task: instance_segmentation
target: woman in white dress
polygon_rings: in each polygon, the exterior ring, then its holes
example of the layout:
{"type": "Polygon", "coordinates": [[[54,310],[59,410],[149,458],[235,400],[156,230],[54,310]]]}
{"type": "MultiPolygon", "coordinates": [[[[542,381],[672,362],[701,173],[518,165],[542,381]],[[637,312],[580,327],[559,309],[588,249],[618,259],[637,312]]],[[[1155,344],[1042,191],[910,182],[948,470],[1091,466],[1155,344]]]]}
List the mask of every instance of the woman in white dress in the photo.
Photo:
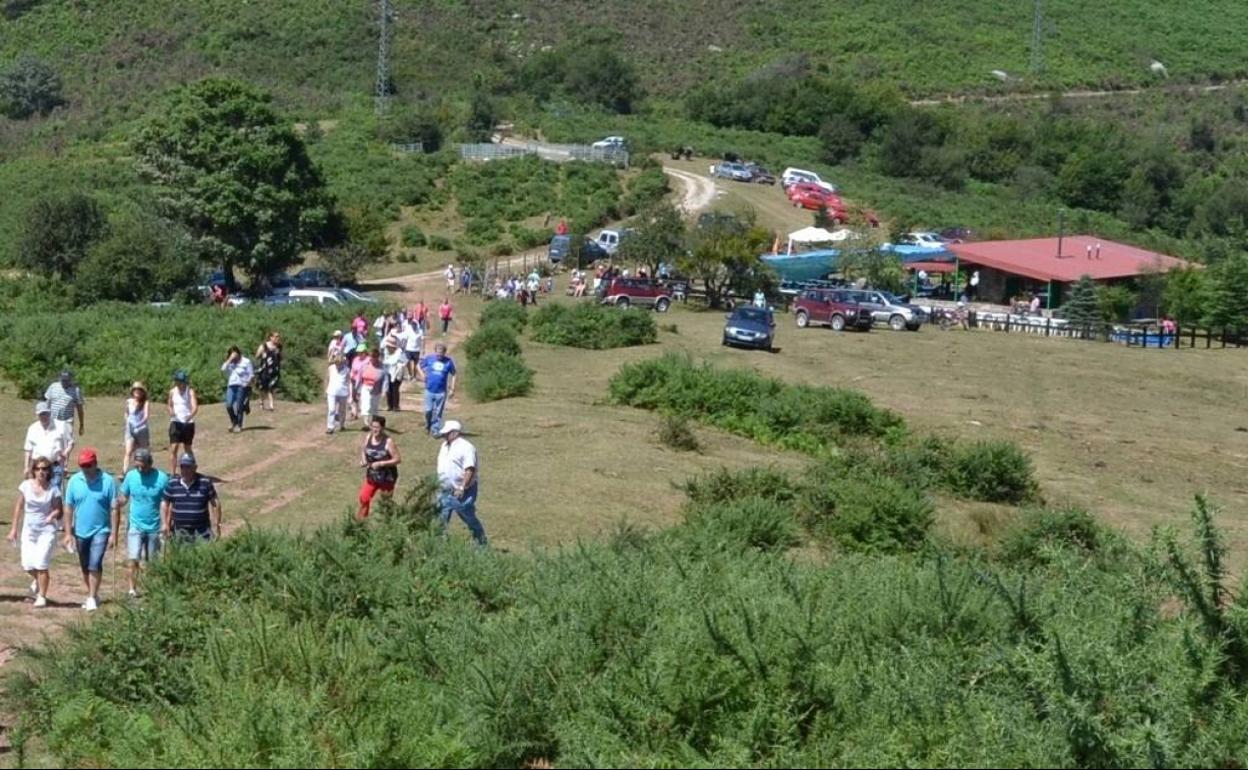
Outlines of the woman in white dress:
{"type": "Polygon", "coordinates": [[[17,543],[20,531],[20,549],[22,569],[32,577],[35,596],[34,606],[38,608],[46,607],[50,564],[56,543],[57,523],[62,518],[62,503],[60,490],[51,483],[52,473],[52,462],[45,457],[37,457],[32,464],[32,478],[24,481],[18,486],[19,496],[15,505],[8,540],[12,543],[17,543]]]}

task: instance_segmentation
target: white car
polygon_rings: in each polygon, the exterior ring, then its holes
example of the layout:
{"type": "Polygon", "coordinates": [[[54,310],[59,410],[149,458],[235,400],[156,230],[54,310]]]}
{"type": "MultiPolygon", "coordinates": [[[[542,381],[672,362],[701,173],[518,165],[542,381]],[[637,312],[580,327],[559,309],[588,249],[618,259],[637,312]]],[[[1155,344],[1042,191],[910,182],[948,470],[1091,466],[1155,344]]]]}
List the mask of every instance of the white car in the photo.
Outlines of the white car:
{"type": "Polygon", "coordinates": [[[624,149],[626,145],[626,141],[624,137],[620,136],[609,136],[590,145],[595,149],[624,149]]]}
{"type": "Polygon", "coordinates": [[[336,289],[291,289],[286,295],[293,301],[302,303],[340,305],[345,304],[343,297],[336,289]]]}
{"type": "Polygon", "coordinates": [[[833,185],[822,180],[820,176],[814,172],[796,168],[790,167],[784,170],[781,179],[782,188],[786,190],[794,184],[803,183],[813,184],[829,192],[834,194],[838,192],[837,188],[833,185]]]}
{"type": "Polygon", "coordinates": [[[946,244],[935,232],[909,232],[901,239],[901,243],[908,245],[918,246],[924,248],[938,249],[945,250],[946,244]]]}

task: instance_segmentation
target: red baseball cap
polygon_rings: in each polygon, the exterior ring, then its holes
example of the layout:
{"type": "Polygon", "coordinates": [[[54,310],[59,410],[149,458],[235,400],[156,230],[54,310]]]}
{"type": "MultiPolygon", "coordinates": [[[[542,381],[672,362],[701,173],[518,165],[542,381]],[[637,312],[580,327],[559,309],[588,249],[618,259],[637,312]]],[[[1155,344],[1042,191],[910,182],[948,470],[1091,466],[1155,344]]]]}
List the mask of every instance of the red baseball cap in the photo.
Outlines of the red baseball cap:
{"type": "Polygon", "coordinates": [[[89,466],[98,463],[97,451],[93,448],[88,447],[81,450],[78,461],[80,467],[89,466]]]}

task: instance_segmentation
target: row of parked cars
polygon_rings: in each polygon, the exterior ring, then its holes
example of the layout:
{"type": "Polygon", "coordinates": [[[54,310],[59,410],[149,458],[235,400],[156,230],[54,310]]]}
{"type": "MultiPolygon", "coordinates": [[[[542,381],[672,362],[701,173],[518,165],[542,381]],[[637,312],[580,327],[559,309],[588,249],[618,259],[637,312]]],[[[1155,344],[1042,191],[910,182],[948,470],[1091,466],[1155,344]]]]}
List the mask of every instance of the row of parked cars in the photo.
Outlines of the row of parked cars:
{"type": "MultiPolygon", "coordinates": [[[[330,305],[343,305],[355,303],[376,304],[380,302],[377,298],[351,287],[341,285],[330,272],[320,268],[305,268],[292,275],[283,272],[271,276],[262,295],[254,298],[233,295],[228,298],[228,303],[233,306],[250,303],[275,306],[299,303],[330,305]]],[[[224,273],[219,271],[212,274],[200,289],[206,297],[210,294],[212,286],[226,284],[224,273]]]]}
{"type": "MultiPolygon", "coordinates": [[[[816,325],[825,326],[837,331],[849,330],[868,331],[877,324],[883,324],[896,331],[916,331],[930,320],[926,311],[889,292],[872,289],[860,289],[845,287],[805,288],[798,293],[791,309],[797,326],[803,329],[816,325]]],[[[727,346],[774,350],[776,324],[773,310],[750,305],[735,307],[726,317],[721,344],[727,346]]]]}

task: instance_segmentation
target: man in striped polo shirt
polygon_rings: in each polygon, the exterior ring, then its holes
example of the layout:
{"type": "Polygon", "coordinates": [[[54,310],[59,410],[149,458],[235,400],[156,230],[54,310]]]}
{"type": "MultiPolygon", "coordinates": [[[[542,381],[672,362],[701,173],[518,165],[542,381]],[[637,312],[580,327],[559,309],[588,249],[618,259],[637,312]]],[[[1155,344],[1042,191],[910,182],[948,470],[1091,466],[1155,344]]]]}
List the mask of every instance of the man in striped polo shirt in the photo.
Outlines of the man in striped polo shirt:
{"type": "Polygon", "coordinates": [[[84,399],[80,387],[74,383],[72,370],[66,369],[60,373],[58,381],[54,382],[46,389],[43,400],[48,403],[52,411],[52,417],[57,427],[65,431],[71,442],[75,436],[75,412],[78,418],[76,434],[85,435],[84,399]]]}
{"type": "Polygon", "coordinates": [[[210,479],[197,473],[196,459],[189,453],[185,453],[180,457],[178,477],[170,480],[165,488],[162,503],[162,533],[165,538],[172,537],[190,542],[205,541],[219,538],[222,509],[215,487],[210,479]]]}

